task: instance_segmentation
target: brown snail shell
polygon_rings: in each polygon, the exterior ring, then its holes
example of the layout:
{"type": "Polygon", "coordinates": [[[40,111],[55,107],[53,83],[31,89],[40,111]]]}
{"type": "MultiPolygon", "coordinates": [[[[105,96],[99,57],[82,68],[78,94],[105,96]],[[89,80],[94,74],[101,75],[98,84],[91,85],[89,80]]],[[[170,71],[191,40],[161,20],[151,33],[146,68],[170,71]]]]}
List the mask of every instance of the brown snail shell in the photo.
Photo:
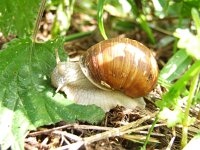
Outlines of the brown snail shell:
{"type": "Polygon", "coordinates": [[[94,84],[104,89],[113,89],[121,91],[125,94],[131,97],[139,97],[147,95],[154,87],[157,81],[158,75],[158,68],[157,63],[150,50],[145,46],[137,41],[126,38],[114,38],[107,40],[103,41],[95,45],[88,49],[86,53],[81,57],[80,62],[81,67],[83,72],[90,81],[94,84]]]}

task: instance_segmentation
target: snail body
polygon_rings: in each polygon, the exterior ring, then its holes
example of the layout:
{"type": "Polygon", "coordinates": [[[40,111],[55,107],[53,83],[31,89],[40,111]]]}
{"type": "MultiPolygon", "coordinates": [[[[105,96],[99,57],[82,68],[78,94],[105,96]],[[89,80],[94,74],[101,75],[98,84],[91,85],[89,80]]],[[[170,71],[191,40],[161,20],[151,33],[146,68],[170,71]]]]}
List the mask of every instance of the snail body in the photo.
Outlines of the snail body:
{"type": "Polygon", "coordinates": [[[107,111],[117,105],[121,105],[129,108],[133,108],[137,107],[143,108],[145,107],[145,103],[142,97],[148,94],[154,87],[156,83],[158,75],[158,69],[156,61],[149,49],[140,43],[136,41],[125,38],[115,38],[103,41],[95,45],[88,49],[86,53],[81,57],[79,63],[75,62],[60,62],[59,56],[56,52],[56,57],[57,65],[53,72],[51,76],[51,81],[53,86],[57,88],[56,92],[60,91],[64,91],[68,98],[76,101],[77,103],[86,105],[91,104],[95,104],[100,107],[107,111]]]}
{"type": "Polygon", "coordinates": [[[99,88],[92,83],[87,79],[83,73],[79,64],[80,63],[74,62],[59,62],[59,64],[54,70],[51,76],[51,80],[53,85],[57,88],[57,91],[62,91],[66,94],[68,99],[70,100],[74,100],[75,103],[83,105],[89,105],[94,104],[100,107],[106,112],[118,105],[119,106],[123,106],[127,108],[134,109],[132,108],[138,107],[142,109],[145,107],[145,103],[142,97],[134,99],[130,97],[123,94],[122,92],[118,91],[113,91],[103,90],[99,88]],[[61,74],[60,70],[61,68],[63,72],[61,74]]]}

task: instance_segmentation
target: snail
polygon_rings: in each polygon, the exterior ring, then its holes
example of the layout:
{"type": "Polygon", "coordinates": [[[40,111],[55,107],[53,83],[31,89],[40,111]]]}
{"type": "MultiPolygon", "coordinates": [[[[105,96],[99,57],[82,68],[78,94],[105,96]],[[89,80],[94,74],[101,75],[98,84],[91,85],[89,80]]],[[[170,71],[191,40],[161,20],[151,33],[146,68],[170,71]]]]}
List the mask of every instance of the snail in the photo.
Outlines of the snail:
{"type": "Polygon", "coordinates": [[[145,46],[139,42],[126,38],[112,38],[98,43],[87,50],[86,53],[81,56],[79,62],[61,62],[58,55],[58,52],[56,52],[56,59],[57,65],[53,71],[51,78],[52,85],[57,88],[56,92],[63,91],[67,95],[68,99],[73,99],[76,103],[85,105],[94,104],[102,108],[103,110],[108,111],[117,105],[121,105],[128,108],[132,109],[136,107],[145,108],[145,103],[143,97],[147,95],[154,88],[157,81],[158,75],[158,68],[157,63],[151,51],[145,46]]]}

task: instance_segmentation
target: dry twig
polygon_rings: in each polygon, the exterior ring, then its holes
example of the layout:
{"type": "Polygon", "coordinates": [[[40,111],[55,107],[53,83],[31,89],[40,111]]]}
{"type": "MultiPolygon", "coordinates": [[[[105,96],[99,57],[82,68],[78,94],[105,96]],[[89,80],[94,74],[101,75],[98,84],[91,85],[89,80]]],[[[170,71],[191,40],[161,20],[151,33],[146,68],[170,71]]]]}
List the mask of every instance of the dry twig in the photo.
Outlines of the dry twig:
{"type": "Polygon", "coordinates": [[[93,143],[94,142],[105,139],[112,137],[119,136],[121,136],[129,132],[126,131],[130,129],[138,126],[142,123],[151,118],[156,117],[154,116],[158,113],[156,112],[139,119],[136,121],[129,123],[126,125],[116,128],[112,128],[105,132],[90,136],[91,137],[80,138],[76,139],[75,137],[74,139],[74,134],[72,137],[71,134],[67,134],[64,136],[66,136],[73,139],[77,141],[78,142],[69,145],[63,146],[57,149],[57,150],[70,149],[79,149],[81,146],[93,143]]]}

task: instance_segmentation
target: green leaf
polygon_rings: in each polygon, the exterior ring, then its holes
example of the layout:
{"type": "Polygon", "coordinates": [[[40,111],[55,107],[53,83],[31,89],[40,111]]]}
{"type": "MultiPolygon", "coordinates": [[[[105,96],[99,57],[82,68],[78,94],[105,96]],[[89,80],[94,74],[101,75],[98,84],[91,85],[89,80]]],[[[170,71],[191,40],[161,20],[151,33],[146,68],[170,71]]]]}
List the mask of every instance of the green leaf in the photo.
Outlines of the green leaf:
{"type": "Polygon", "coordinates": [[[160,76],[160,78],[167,80],[169,82],[171,82],[180,77],[188,67],[191,63],[192,61],[191,57],[189,57],[185,50],[180,50],[176,52],[170,59],[167,63],[162,69],[159,76],[160,76]]]}
{"type": "Polygon", "coordinates": [[[64,120],[68,122],[74,122],[78,120],[86,121],[91,123],[95,123],[101,120],[105,113],[99,108],[93,105],[89,106],[85,106],[74,104],[73,101],[68,100],[61,94],[55,94],[55,89],[51,86],[50,79],[50,75],[55,65],[55,54],[54,52],[55,48],[60,48],[62,44],[62,40],[50,41],[46,43],[39,43],[33,44],[30,39],[21,40],[17,39],[6,45],[6,49],[0,52],[0,91],[0,142],[3,149],[7,149],[11,144],[13,149],[23,149],[24,137],[28,130],[36,129],[36,127],[55,123],[61,120],[64,120]]]}
{"type": "Polygon", "coordinates": [[[162,101],[158,101],[157,100],[156,105],[162,109],[165,107],[166,107],[170,108],[171,106],[176,107],[178,98],[180,96],[181,92],[183,92],[184,89],[187,84],[192,78],[193,77],[199,73],[200,67],[200,60],[196,61],[185,73],[186,74],[183,74],[181,78],[174,83],[173,86],[170,87],[169,91],[162,96],[162,101]]]}
{"type": "Polygon", "coordinates": [[[28,34],[29,35],[32,33],[35,21],[34,23],[34,21],[37,15],[37,14],[41,0],[19,0],[16,2],[12,0],[1,0],[0,5],[0,32],[1,32],[6,36],[10,34],[13,34],[18,36],[19,37],[23,37],[28,34]]]}
{"type": "Polygon", "coordinates": [[[199,0],[186,0],[182,1],[183,5],[181,11],[182,16],[189,17],[191,16],[191,9],[193,8],[197,8],[195,9],[199,10],[200,6],[199,0]]]}
{"type": "Polygon", "coordinates": [[[187,17],[191,17],[191,9],[193,8],[197,8],[195,9],[199,10],[200,6],[199,0],[178,0],[174,1],[170,1],[168,9],[168,15],[172,16],[187,17]]]}

